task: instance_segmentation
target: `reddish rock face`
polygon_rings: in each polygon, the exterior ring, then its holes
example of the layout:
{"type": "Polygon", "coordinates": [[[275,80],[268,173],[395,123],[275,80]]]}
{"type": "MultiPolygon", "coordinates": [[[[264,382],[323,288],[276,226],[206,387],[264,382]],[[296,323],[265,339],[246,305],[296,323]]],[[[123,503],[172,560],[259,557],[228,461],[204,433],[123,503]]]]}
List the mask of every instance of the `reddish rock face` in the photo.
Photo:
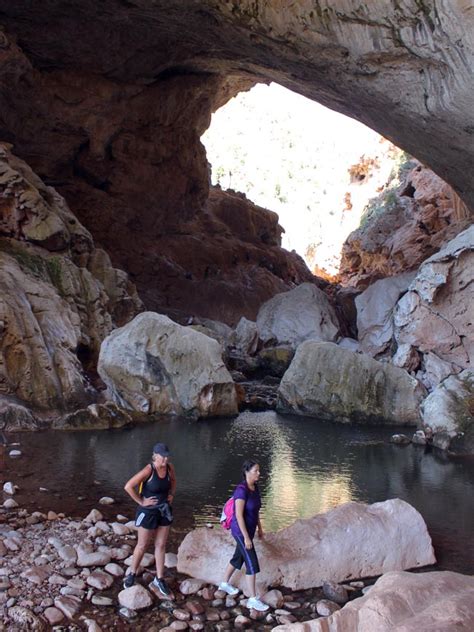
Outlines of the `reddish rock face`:
{"type": "Polygon", "coordinates": [[[417,269],[421,263],[468,226],[472,221],[466,208],[459,204],[459,200],[452,188],[427,168],[418,163],[408,174],[400,187],[381,200],[380,207],[365,224],[351,234],[343,245],[340,274],[342,284],[364,289],[376,280],[417,269]]]}

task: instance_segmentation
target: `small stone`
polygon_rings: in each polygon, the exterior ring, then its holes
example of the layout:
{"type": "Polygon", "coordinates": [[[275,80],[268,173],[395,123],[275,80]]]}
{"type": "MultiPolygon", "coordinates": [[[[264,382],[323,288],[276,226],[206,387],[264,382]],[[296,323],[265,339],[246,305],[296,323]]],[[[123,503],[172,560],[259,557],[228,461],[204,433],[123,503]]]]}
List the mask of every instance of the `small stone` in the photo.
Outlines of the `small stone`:
{"type": "Polygon", "coordinates": [[[175,553],[167,552],[165,555],[165,567],[168,568],[176,568],[177,566],[177,556],[175,553]]]}
{"type": "Polygon", "coordinates": [[[191,617],[191,615],[189,611],[177,608],[175,608],[172,612],[172,613],[175,618],[176,619],[180,621],[188,621],[191,617]]]}
{"type": "Polygon", "coordinates": [[[220,612],[215,609],[212,608],[208,609],[206,613],[206,617],[207,621],[220,621],[220,612]]]}
{"type": "Polygon", "coordinates": [[[86,522],[95,523],[103,520],[103,516],[100,511],[96,509],[92,509],[89,513],[84,519],[83,522],[86,522]]]}
{"type": "Polygon", "coordinates": [[[301,605],[299,602],[285,601],[284,606],[291,611],[291,610],[295,610],[301,607],[301,605]]]}
{"type": "Polygon", "coordinates": [[[203,580],[190,578],[183,581],[180,585],[180,591],[183,595],[187,595],[196,594],[202,587],[206,582],[203,580]]]}
{"type": "Polygon", "coordinates": [[[84,622],[87,626],[87,632],[102,632],[102,628],[98,625],[96,621],[87,618],[83,618],[84,622]]]}
{"type": "Polygon", "coordinates": [[[188,625],[191,630],[193,630],[193,632],[199,632],[203,630],[205,626],[203,625],[205,624],[199,621],[190,621],[188,625]]]}
{"type": "Polygon", "coordinates": [[[28,630],[28,632],[42,632],[47,628],[42,620],[28,608],[25,606],[14,606],[8,609],[8,617],[15,623],[19,624],[22,629],[28,630]]]}
{"type": "Polygon", "coordinates": [[[284,605],[284,600],[283,595],[280,590],[275,589],[269,591],[261,596],[261,600],[267,604],[271,607],[275,609],[280,608],[284,605]]]}
{"type": "Polygon", "coordinates": [[[113,532],[117,535],[122,536],[127,535],[130,533],[130,529],[125,525],[117,522],[111,523],[111,527],[113,532]]]}
{"type": "Polygon", "coordinates": [[[107,565],[111,560],[110,556],[108,553],[100,551],[94,551],[92,546],[85,544],[81,544],[77,546],[77,565],[82,567],[103,566],[107,565]]]}
{"type": "Polygon", "coordinates": [[[231,608],[237,605],[237,601],[232,597],[231,596],[227,596],[225,600],[225,607],[227,608],[231,608]]]}
{"type": "Polygon", "coordinates": [[[395,434],[391,436],[390,441],[392,443],[400,445],[406,445],[410,443],[410,439],[404,434],[395,434]]]}
{"type": "Polygon", "coordinates": [[[47,520],[50,521],[54,521],[59,519],[59,515],[55,512],[51,510],[47,512],[47,520]]]}
{"type": "Polygon", "coordinates": [[[128,522],[128,518],[126,516],[119,514],[116,517],[116,519],[117,521],[125,523],[128,522]]]}
{"type": "Polygon", "coordinates": [[[47,607],[43,614],[51,625],[55,625],[60,623],[64,620],[64,615],[62,611],[55,607],[47,607]]]}
{"type": "Polygon", "coordinates": [[[131,620],[135,619],[137,616],[137,612],[127,607],[124,606],[120,608],[118,612],[121,617],[127,619],[127,620],[131,620]]]}
{"type": "Polygon", "coordinates": [[[114,605],[114,601],[110,598],[102,595],[93,595],[91,601],[94,605],[101,606],[110,606],[114,605]]]}
{"type": "Polygon", "coordinates": [[[0,591],[3,591],[8,589],[11,585],[11,583],[10,579],[6,576],[0,576],[0,591]]]}
{"type": "Polygon", "coordinates": [[[110,497],[105,496],[99,499],[99,504],[106,505],[110,505],[115,503],[115,501],[114,499],[110,497]]]}
{"type": "Polygon", "coordinates": [[[62,596],[54,599],[54,606],[63,612],[65,616],[69,619],[73,619],[80,609],[81,603],[80,599],[74,596],[62,596]]]}
{"type": "Polygon", "coordinates": [[[179,631],[186,630],[188,627],[188,623],[185,621],[178,620],[172,622],[169,627],[173,630],[175,630],[179,631]]]}
{"type": "Polygon", "coordinates": [[[412,439],[412,443],[418,445],[426,445],[427,441],[427,439],[424,431],[422,430],[417,430],[413,435],[412,439]]]}
{"type": "Polygon", "coordinates": [[[364,582],[362,581],[353,581],[349,583],[349,585],[357,590],[362,590],[364,587],[364,582]]]}
{"type": "Polygon", "coordinates": [[[338,604],[332,601],[325,599],[321,599],[316,604],[316,611],[320,616],[324,617],[328,617],[341,608],[338,604]]]}
{"type": "Polygon", "coordinates": [[[14,449],[9,452],[9,456],[13,458],[20,457],[22,454],[23,453],[19,450],[14,449]]]}
{"type": "Polygon", "coordinates": [[[337,603],[343,605],[348,601],[348,595],[347,591],[344,586],[342,586],[334,582],[324,582],[322,587],[324,596],[329,600],[337,603]]]}
{"type": "Polygon", "coordinates": [[[266,617],[266,612],[256,611],[258,610],[251,609],[250,612],[250,618],[253,620],[260,620],[266,617]]]}
{"type": "Polygon", "coordinates": [[[194,617],[194,615],[198,615],[203,613],[205,609],[203,605],[200,602],[196,601],[190,600],[185,603],[185,607],[194,617]]]}
{"type": "Polygon", "coordinates": [[[3,491],[6,493],[10,495],[14,495],[16,492],[17,487],[11,482],[5,482],[3,486],[3,491]]]}
{"type": "Polygon", "coordinates": [[[31,568],[22,573],[21,576],[31,582],[38,585],[44,582],[48,578],[51,573],[51,568],[44,566],[42,567],[37,567],[31,568]]]}
{"type": "Polygon", "coordinates": [[[288,625],[296,622],[297,621],[296,617],[290,614],[286,614],[288,615],[282,615],[278,617],[278,621],[280,625],[288,625]]]}
{"type": "Polygon", "coordinates": [[[151,606],[153,602],[152,597],[148,590],[139,584],[136,584],[130,588],[126,588],[119,593],[118,597],[120,605],[133,610],[139,610],[151,606]]]}
{"type": "Polygon", "coordinates": [[[115,577],[121,577],[124,575],[124,571],[121,566],[113,562],[106,565],[104,570],[115,577]]]}
{"type": "Polygon", "coordinates": [[[234,627],[237,629],[242,629],[246,628],[250,626],[252,622],[251,619],[243,615],[238,615],[240,616],[237,616],[234,622],[234,627]]]}
{"type": "Polygon", "coordinates": [[[62,586],[67,585],[68,581],[66,578],[58,574],[54,573],[48,578],[48,583],[51,585],[60,585],[62,586]]]}
{"type": "Polygon", "coordinates": [[[10,498],[6,500],[5,500],[2,506],[8,509],[12,509],[15,508],[19,506],[17,502],[14,499],[10,498]]]}
{"type": "Polygon", "coordinates": [[[88,578],[87,577],[86,583],[90,586],[99,590],[105,590],[109,588],[113,585],[114,581],[113,576],[106,572],[101,570],[94,570],[88,578]]]}

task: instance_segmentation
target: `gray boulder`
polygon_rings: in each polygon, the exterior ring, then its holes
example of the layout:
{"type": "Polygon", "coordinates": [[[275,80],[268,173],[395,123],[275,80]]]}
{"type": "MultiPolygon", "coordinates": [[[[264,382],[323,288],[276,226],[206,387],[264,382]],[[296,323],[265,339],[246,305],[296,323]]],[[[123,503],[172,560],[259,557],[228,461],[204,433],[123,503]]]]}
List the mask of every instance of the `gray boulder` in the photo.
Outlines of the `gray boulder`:
{"type": "Polygon", "coordinates": [[[309,339],[321,341],[333,341],[337,339],[339,332],[339,322],[335,311],[324,292],[311,283],[303,283],[291,291],[278,294],[262,305],[257,315],[257,328],[260,339],[265,342],[276,341],[277,344],[289,344],[295,348],[302,342],[309,339]]]}
{"type": "Polygon", "coordinates": [[[445,379],[440,384],[424,401],[421,407],[421,412],[424,424],[433,433],[433,444],[440,448],[459,453],[474,453],[474,370],[465,370],[458,375],[452,375],[445,379]]]}
{"type": "Polygon", "coordinates": [[[399,301],[394,312],[395,338],[399,344],[406,343],[412,345],[425,354],[432,353],[445,362],[453,364],[462,369],[471,367],[474,362],[474,322],[473,315],[474,293],[473,273],[474,267],[474,225],[461,233],[437,253],[425,261],[420,267],[408,291],[399,301]]]}
{"type": "Polygon", "coordinates": [[[386,363],[379,362],[363,354],[356,353],[343,349],[332,343],[322,343],[307,341],[300,345],[290,366],[283,378],[279,388],[277,411],[313,416],[338,422],[370,422],[403,425],[416,425],[420,422],[419,405],[426,392],[423,386],[405,371],[386,363]]]}
{"type": "Polygon", "coordinates": [[[242,317],[233,332],[231,340],[234,347],[240,352],[247,355],[254,355],[257,349],[259,338],[256,323],[247,319],[242,317]]]}
{"type": "Polygon", "coordinates": [[[232,415],[237,413],[237,397],[234,383],[222,360],[222,351],[218,342],[191,328],[178,325],[165,316],[145,311],[124,327],[114,331],[104,341],[101,347],[98,368],[99,373],[106,384],[113,399],[119,406],[147,413],[182,414],[198,417],[221,415],[232,415]]]}
{"type": "Polygon", "coordinates": [[[357,325],[360,347],[366,353],[373,356],[379,355],[388,349],[392,341],[394,331],[393,322],[393,311],[401,295],[406,292],[416,273],[405,273],[400,275],[379,280],[371,285],[355,299],[357,311],[357,325]]]}

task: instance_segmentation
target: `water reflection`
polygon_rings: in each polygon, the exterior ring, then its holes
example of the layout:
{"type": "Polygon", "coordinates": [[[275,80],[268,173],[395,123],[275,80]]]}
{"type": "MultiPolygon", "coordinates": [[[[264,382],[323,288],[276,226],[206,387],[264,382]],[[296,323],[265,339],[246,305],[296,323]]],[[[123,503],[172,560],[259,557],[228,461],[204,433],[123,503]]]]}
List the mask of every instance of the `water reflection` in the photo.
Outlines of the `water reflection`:
{"type": "Polygon", "coordinates": [[[27,490],[37,490],[40,485],[49,488],[56,496],[36,497],[32,509],[52,509],[83,514],[104,495],[113,496],[118,502],[118,509],[132,514],[133,508],[123,489],[124,482],[150,460],[152,447],[158,440],[169,444],[178,477],[178,490],[175,509],[177,530],[181,533],[196,525],[217,521],[221,507],[240,477],[240,467],[244,458],[255,457],[260,463],[262,472],[261,487],[263,501],[262,518],[267,530],[275,530],[286,526],[296,519],[324,511],[350,500],[372,502],[398,497],[408,501],[420,511],[427,523],[434,541],[441,567],[472,573],[474,569],[474,543],[470,540],[474,529],[474,460],[453,460],[415,446],[400,447],[389,444],[387,440],[394,429],[333,425],[299,417],[282,417],[272,412],[242,414],[235,420],[211,420],[196,423],[178,419],[164,419],[128,430],[101,432],[19,434],[14,437],[21,441],[24,458],[8,465],[22,490],[18,498],[21,504],[28,505],[27,490]],[[77,496],[84,496],[88,499],[78,506],[77,496]]]}

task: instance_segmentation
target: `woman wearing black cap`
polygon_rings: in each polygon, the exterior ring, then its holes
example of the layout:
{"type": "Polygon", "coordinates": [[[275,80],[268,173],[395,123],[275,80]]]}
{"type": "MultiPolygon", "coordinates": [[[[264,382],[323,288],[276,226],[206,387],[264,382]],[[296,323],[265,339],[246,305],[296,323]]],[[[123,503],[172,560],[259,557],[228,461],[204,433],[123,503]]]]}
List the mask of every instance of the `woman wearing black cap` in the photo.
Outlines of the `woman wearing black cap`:
{"type": "Polygon", "coordinates": [[[138,541],[133,553],[130,571],[123,582],[124,588],[129,588],[134,584],[137,571],[144,554],[151,540],[154,539],[156,568],[156,576],[151,585],[164,597],[171,597],[172,594],[163,577],[165,552],[170,526],[173,520],[171,507],[176,487],[176,481],[174,468],[168,460],[170,454],[167,445],[158,442],[153,448],[152,461],[126,483],[124,489],[139,506],[136,513],[136,525],[138,532],[138,541]]]}

